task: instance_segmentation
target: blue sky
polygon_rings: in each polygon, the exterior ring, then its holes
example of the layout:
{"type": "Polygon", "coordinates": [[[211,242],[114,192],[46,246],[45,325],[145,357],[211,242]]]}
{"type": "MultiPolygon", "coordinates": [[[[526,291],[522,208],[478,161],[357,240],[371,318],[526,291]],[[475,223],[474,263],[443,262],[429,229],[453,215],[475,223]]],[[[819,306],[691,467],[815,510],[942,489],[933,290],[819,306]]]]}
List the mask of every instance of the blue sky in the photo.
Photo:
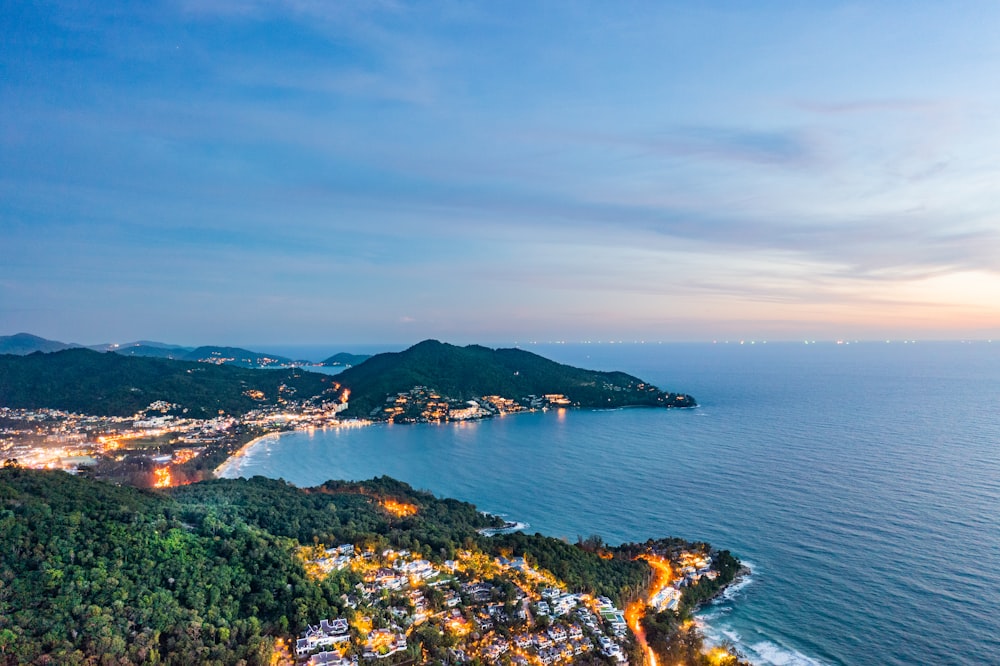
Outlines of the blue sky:
{"type": "Polygon", "coordinates": [[[1000,338],[1000,5],[985,2],[449,3],[194,0],[162,3],[6,3],[0,20],[0,335],[22,331],[87,343],[150,338],[182,343],[406,343],[429,337],[458,342],[611,339],[1000,338]]]}

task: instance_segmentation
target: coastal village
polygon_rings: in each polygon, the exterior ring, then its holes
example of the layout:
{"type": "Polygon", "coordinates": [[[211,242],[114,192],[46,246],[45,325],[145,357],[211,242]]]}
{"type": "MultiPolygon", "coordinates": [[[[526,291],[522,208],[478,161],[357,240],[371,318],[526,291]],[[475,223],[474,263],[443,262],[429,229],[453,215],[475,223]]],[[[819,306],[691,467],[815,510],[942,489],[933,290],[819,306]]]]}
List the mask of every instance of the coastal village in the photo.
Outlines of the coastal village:
{"type": "Polygon", "coordinates": [[[287,431],[361,427],[376,422],[462,422],[521,412],[571,406],[571,400],[563,394],[532,395],[520,400],[493,395],[467,401],[445,397],[426,387],[418,386],[391,396],[366,419],[344,418],[349,390],[318,404],[309,400],[297,400],[290,396],[274,405],[262,405],[242,415],[221,415],[208,419],[189,418],[183,406],[158,400],[132,416],[97,416],[52,409],[19,409],[0,407],[0,460],[32,469],[56,469],[105,477],[108,469],[127,470],[129,478],[110,478],[136,485],[163,487],[207,478],[212,470],[250,441],[268,435],[287,431]],[[149,483],[138,482],[145,475],[149,483]]]}
{"type": "Polygon", "coordinates": [[[474,420],[526,411],[568,407],[573,405],[572,401],[563,394],[530,395],[520,400],[495,395],[483,396],[477,399],[463,401],[442,396],[426,386],[416,386],[409,390],[386,397],[384,406],[379,406],[372,409],[369,415],[371,419],[405,423],[421,423],[474,420]]]}
{"type": "MultiPolygon", "coordinates": [[[[346,609],[341,617],[319,618],[292,644],[280,646],[279,662],[316,666],[350,666],[361,663],[394,664],[417,663],[533,665],[572,664],[587,656],[587,663],[629,664],[629,654],[645,654],[625,616],[634,612],[678,611],[683,589],[717,577],[709,550],[695,547],[665,554],[651,552],[642,555],[643,559],[655,558],[662,574],[648,596],[634,601],[628,611],[618,608],[610,598],[568,590],[554,575],[531,564],[525,557],[491,557],[474,550],[458,550],[455,559],[435,563],[407,550],[365,550],[349,544],[328,547],[318,544],[300,548],[300,555],[312,576],[319,577],[348,572],[359,580],[352,592],[341,597],[346,609]]],[[[395,503],[384,505],[387,511],[402,513],[416,508],[395,503]]]]}
{"type": "MultiPolygon", "coordinates": [[[[356,427],[367,422],[339,420],[336,415],[343,410],[342,402],[319,406],[298,404],[268,405],[239,416],[220,415],[210,419],[194,419],[178,413],[178,406],[158,400],[141,412],[128,417],[87,415],[53,409],[22,409],[0,408],[0,460],[31,469],[56,469],[101,477],[104,470],[124,470],[132,476],[124,480],[133,485],[165,487],[184,481],[183,466],[193,466],[210,453],[215,467],[250,440],[273,433],[293,430],[338,427],[356,427]],[[136,475],[149,477],[149,483],[137,482],[136,475]]],[[[200,475],[207,479],[208,469],[200,475]]],[[[194,475],[186,481],[199,480],[194,475]]]]}

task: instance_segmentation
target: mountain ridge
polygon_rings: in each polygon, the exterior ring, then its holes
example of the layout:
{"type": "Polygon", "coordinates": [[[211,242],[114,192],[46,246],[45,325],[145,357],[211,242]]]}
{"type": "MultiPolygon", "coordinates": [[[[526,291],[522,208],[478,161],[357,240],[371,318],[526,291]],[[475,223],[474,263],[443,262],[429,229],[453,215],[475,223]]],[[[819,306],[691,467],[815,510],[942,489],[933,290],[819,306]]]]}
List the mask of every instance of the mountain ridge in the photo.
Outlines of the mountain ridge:
{"type": "Polygon", "coordinates": [[[136,413],[155,401],[166,401],[190,410],[190,416],[210,417],[219,413],[242,414],[262,404],[275,404],[287,398],[307,399],[321,394],[336,384],[328,376],[291,369],[260,370],[186,361],[123,355],[111,352],[103,353],[83,348],[75,348],[49,353],[37,352],[27,355],[0,355],[0,406],[25,409],[50,408],[89,414],[126,416],[136,413]]]}
{"type": "Polygon", "coordinates": [[[419,387],[430,389],[450,399],[465,401],[490,396],[499,396],[519,401],[548,394],[562,394],[572,406],[592,408],[614,408],[630,406],[693,407],[698,403],[689,395],[664,392],[637,377],[621,372],[592,371],[558,363],[522,349],[493,349],[479,345],[460,347],[435,340],[425,340],[403,351],[378,354],[358,365],[347,369],[337,375],[337,381],[350,391],[349,415],[368,416],[389,397],[419,387]]]}

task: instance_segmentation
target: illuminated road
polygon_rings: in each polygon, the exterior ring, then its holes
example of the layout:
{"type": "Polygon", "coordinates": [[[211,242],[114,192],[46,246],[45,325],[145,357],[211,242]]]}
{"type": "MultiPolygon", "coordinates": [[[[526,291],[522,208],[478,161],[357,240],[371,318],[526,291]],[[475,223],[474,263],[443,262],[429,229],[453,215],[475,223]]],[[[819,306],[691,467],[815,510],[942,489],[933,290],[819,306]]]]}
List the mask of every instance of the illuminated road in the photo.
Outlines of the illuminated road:
{"type": "Polygon", "coordinates": [[[654,597],[670,584],[671,576],[671,569],[667,561],[653,555],[643,555],[639,558],[646,560],[654,570],[656,578],[650,589],[649,594],[646,600],[639,600],[630,604],[626,610],[626,620],[646,654],[648,666],[657,666],[657,661],[653,651],[647,642],[640,621],[646,611],[646,607],[654,597]]]}

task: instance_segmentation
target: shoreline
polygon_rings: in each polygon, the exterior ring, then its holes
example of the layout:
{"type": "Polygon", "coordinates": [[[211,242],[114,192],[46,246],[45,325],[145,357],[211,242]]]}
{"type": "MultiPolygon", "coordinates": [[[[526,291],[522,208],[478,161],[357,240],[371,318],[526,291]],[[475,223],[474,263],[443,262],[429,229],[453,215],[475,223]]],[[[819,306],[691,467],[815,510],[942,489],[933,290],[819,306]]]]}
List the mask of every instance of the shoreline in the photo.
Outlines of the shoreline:
{"type": "MultiPolygon", "coordinates": [[[[229,469],[232,466],[248,453],[250,449],[265,439],[274,438],[279,438],[283,432],[271,432],[257,437],[245,443],[236,451],[230,455],[218,466],[212,470],[212,474],[213,478],[228,478],[223,476],[229,469]]],[[[294,432],[297,430],[292,430],[284,432],[294,432]]]]}
{"type": "Polygon", "coordinates": [[[518,521],[505,521],[504,525],[500,527],[486,528],[482,528],[476,531],[482,536],[491,537],[504,534],[508,534],[524,530],[530,527],[527,523],[518,521]]]}
{"type": "Polygon", "coordinates": [[[281,430],[264,434],[250,440],[244,444],[236,451],[229,455],[222,463],[212,470],[212,478],[229,478],[221,476],[228,472],[230,467],[237,463],[240,459],[247,455],[252,449],[263,441],[272,438],[279,440],[282,435],[299,432],[308,432],[316,430],[363,427],[374,424],[370,421],[351,419],[335,425],[328,425],[320,428],[310,425],[305,425],[286,430],[281,430]]]}

